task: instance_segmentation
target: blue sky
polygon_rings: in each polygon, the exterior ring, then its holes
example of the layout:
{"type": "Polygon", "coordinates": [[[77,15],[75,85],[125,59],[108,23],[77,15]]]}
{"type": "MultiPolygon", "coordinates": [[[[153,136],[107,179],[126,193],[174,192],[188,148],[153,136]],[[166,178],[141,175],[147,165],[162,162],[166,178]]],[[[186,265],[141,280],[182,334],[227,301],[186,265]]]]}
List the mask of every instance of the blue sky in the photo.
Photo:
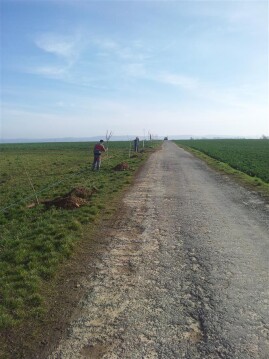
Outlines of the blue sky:
{"type": "Polygon", "coordinates": [[[269,134],[268,85],[268,1],[219,1],[135,1],[37,0],[28,1],[1,0],[1,138],[28,138],[85,137],[105,134],[107,130],[116,135],[142,135],[149,132],[155,135],[188,135],[201,136],[212,135],[256,137],[269,134]]]}

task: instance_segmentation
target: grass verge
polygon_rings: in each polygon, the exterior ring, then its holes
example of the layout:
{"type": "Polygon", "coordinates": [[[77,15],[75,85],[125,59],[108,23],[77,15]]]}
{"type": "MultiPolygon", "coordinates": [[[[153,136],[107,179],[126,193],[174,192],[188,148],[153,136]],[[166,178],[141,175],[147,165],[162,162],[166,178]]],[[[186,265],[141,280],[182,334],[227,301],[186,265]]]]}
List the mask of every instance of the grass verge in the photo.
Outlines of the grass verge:
{"type": "Polygon", "coordinates": [[[175,143],[180,147],[206,162],[210,167],[220,172],[228,175],[242,185],[246,187],[251,190],[253,190],[258,193],[268,201],[269,199],[269,184],[257,177],[252,177],[243,172],[240,171],[233,168],[226,163],[215,159],[198,150],[182,144],[183,143],[175,143]]]}

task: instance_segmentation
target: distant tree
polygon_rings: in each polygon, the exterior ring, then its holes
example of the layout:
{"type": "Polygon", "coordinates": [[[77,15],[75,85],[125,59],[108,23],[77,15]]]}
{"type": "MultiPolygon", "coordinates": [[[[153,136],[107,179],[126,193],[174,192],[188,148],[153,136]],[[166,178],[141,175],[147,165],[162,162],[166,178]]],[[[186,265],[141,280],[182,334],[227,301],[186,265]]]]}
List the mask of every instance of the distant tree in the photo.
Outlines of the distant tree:
{"type": "Polygon", "coordinates": [[[261,137],[262,140],[268,140],[269,138],[269,136],[263,135],[261,137]]]}

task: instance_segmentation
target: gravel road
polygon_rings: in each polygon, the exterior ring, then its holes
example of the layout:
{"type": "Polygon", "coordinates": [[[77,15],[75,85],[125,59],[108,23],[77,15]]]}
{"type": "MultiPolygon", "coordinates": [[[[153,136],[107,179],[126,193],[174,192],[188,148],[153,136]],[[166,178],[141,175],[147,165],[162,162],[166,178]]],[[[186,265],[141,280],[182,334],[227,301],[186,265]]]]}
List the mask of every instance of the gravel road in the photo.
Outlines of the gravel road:
{"type": "Polygon", "coordinates": [[[93,274],[79,283],[88,291],[74,314],[67,333],[49,359],[114,358],[132,359],[175,358],[229,358],[234,359],[269,358],[269,322],[268,318],[269,300],[268,291],[269,287],[268,206],[259,196],[239,186],[227,177],[210,169],[202,162],[169,141],[165,141],[162,149],[152,155],[138,176],[134,185],[125,197],[112,227],[104,229],[100,236],[100,249],[94,261],[89,262],[93,274]]]}

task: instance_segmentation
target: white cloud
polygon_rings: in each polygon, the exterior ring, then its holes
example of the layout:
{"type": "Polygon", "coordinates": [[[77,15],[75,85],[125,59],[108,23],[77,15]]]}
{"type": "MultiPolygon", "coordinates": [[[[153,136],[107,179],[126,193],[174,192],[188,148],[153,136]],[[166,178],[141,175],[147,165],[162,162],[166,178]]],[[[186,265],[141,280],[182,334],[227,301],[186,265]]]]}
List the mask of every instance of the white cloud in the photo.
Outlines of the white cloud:
{"type": "Polygon", "coordinates": [[[37,56],[34,62],[31,63],[21,66],[20,70],[27,73],[39,75],[43,77],[62,80],[69,81],[74,67],[77,64],[86,45],[85,41],[80,30],[76,30],[73,34],[65,35],[54,32],[49,32],[36,35],[33,41],[36,47],[41,51],[38,58],[37,56]],[[45,56],[49,54],[52,56],[45,56]]]}
{"type": "Polygon", "coordinates": [[[196,6],[192,6],[188,8],[189,14],[199,17],[212,18],[225,21],[233,25],[238,25],[257,26],[257,27],[266,25],[265,21],[268,22],[268,2],[263,0],[259,1],[247,0],[236,0],[230,1],[214,0],[209,2],[201,1],[196,1],[196,6]]]}
{"type": "Polygon", "coordinates": [[[96,46],[100,50],[99,54],[103,56],[112,56],[124,61],[143,61],[151,57],[148,50],[144,47],[142,42],[138,40],[135,40],[131,42],[126,46],[116,41],[107,38],[105,39],[97,38],[92,39],[92,44],[96,46]]]}
{"type": "Polygon", "coordinates": [[[194,101],[196,98],[202,100],[210,106],[215,105],[237,108],[249,108],[249,106],[254,106],[255,108],[268,106],[268,86],[266,82],[257,84],[253,83],[225,84],[212,83],[204,81],[196,77],[184,74],[164,72],[154,74],[150,74],[142,67],[140,72],[138,68],[134,67],[133,73],[138,77],[148,79],[163,84],[183,90],[190,101],[194,101]]]}
{"type": "Polygon", "coordinates": [[[124,66],[124,71],[127,76],[129,76],[139,78],[146,78],[147,75],[145,65],[142,63],[130,63],[124,66]]]}
{"type": "Polygon", "coordinates": [[[225,16],[232,25],[241,25],[246,26],[254,31],[263,28],[263,29],[268,28],[268,1],[238,1],[238,4],[235,6],[233,6],[233,11],[228,11],[225,16]]]}
{"type": "Polygon", "coordinates": [[[64,58],[69,59],[74,57],[75,55],[77,50],[76,41],[74,38],[60,35],[51,33],[45,33],[36,38],[35,43],[37,47],[38,47],[44,51],[64,58]]]}
{"type": "Polygon", "coordinates": [[[180,74],[164,73],[162,73],[154,79],[163,83],[171,85],[180,87],[187,90],[195,90],[198,88],[199,84],[198,80],[195,78],[188,76],[180,74]]]}
{"type": "Polygon", "coordinates": [[[119,44],[116,42],[112,40],[108,39],[102,39],[96,38],[92,40],[92,43],[98,47],[104,50],[111,51],[118,51],[119,47],[119,44]]]}
{"type": "Polygon", "coordinates": [[[23,137],[27,138],[68,137],[81,137],[105,134],[107,130],[111,130],[116,135],[143,135],[143,129],[150,130],[159,135],[181,134],[199,136],[211,135],[254,136],[268,135],[268,107],[250,103],[242,107],[232,107],[225,104],[213,104],[209,107],[207,102],[194,102],[189,101],[179,106],[175,105],[168,106],[164,103],[139,103],[134,99],[113,101],[96,97],[92,98],[78,96],[74,100],[78,103],[71,105],[70,98],[64,98],[53,104],[59,108],[56,112],[51,107],[51,112],[30,108],[15,107],[11,105],[3,105],[2,138],[23,137]]]}
{"type": "Polygon", "coordinates": [[[32,67],[27,69],[26,72],[34,74],[39,75],[50,78],[57,79],[62,79],[66,76],[69,66],[58,67],[56,66],[40,66],[38,67],[32,67]]]}

